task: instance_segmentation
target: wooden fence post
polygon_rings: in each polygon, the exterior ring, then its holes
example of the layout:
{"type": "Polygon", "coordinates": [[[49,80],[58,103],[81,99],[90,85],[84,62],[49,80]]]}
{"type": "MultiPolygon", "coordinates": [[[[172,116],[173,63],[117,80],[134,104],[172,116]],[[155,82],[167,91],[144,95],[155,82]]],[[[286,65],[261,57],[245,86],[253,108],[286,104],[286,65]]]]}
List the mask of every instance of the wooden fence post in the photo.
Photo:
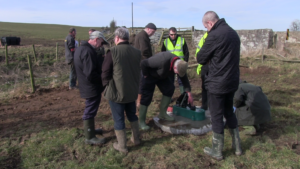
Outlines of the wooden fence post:
{"type": "Polygon", "coordinates": [[[58,43],[56,43],[56,62],[58,59],[58,43]]]}
{"type": "Polygon", "coordinates": [[[262,54],[262,63],[264,63],[264,49],[263,47],[262,54]]]}
{"type": "Polygon", "coordinates": [[[32,89],[33,94],[35,91],[35,86],[33,74],[32,68],[31,59],[29,55],[27,55],[29,68],[30,74],[31,83],[32,89]]]}
{"type": "Polygon", "coordinates": [[[36,62],[37,62],[35,49],[34,44],[32,46],[33,50],[33,54],[35,61],[36,62]]]}
{"type": "Polygon", "coordinates": [[[7,44],[5,44],[5,56],[6,62],[6,66],[8,66],[8,53],[7,44]]]}

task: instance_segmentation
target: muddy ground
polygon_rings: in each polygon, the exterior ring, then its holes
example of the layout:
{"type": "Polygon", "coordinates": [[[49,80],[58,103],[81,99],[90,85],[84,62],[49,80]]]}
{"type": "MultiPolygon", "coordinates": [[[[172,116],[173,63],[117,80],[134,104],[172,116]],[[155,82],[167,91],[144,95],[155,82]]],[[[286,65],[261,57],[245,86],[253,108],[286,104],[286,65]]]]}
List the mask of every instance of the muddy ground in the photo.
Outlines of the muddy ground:
{"type": "MultiPolygon", "coordinates": [[[[83,129],[82,116],[85,105],[85,100],[79,97],[79,90],[69,90],[67,86],[51,89],[38,89],[35,94],[24,96],[21,98],[14,98],[4,102],[0,102],[0,138],[20,139],[21,136],[23,141],[29,138],[33,134],[37,133],[40,131],[63,128],[76,128],[83,129]]],[[[113,126],[107,127],[102,126],[102,122],[111,118],[110,108],[108,102],[103,97],[97,114],[101,114],[101,118],[96,118],[96,127],[100,127],[104,129],[104,136],[109,137],[114,136],[113,126]]],[[[265,67],[262,67],[254,70],[247,68],[241,68],[241,77],[247,79],[249,82],[254,81],[265,80],[268,75],[277,70],[265,67]]],[[[199,105],[199,99],[201,95],[200,90],[201,81],[199,77],[191,80],[191,85],[197,92],[193,94],[196,105],[199,105]]],[[[271,131],[281,126],[275,125],[269,125],[270,130],[261,130],[266,134],[276,134],[271,131]]],[[[179,91],[176,91],[173,98],[177,98],[179,95],[179,91]]],[[[154,127],[153,120],[148,121],[151,127],[154,127]]],[[[300,149],[297,145],[297,150],[300,155],[300,149]]]]}

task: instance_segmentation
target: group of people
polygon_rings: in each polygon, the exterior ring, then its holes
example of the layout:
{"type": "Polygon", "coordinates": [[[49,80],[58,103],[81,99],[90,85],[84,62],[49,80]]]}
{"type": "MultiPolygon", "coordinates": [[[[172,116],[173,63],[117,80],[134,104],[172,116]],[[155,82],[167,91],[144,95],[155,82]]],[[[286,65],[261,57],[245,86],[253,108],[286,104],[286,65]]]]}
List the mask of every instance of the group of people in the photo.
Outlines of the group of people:
{"type": "MultiPolygon", "coordinates": [[[[140,145],[139,130],[149,130],[150,128],[146,123],[147,110],[152,100],[156,85],[162,94],[158,118],[172,122],[174,118],[165,114],[175,89],[174,83],[176,74],[181,93],[185,92],[189,95],[188,102],[193,106],[193,98],[191,92],[191,87],[186,73],[188,65],[189,55],[188,47],[184,38],[178,35],[175,27],[169,28],[169,37],[164,41],[160,53],[153,54],[149,37],[153,35],[157,29],[155,24],[149,23],[135,38],[133,47],[129,42],[129,31],[125,28],[116,28],[114,41],[116,45],[104,53],[103,44],[109,44],[101,32],[90,29],[89,34],[89,41],[81,41],[81,46],[75,49],[75,40],[76,30],[71,28],[65,42],[66,50],[66,59],[71,68],[70,77],[70,90],[77,86],[75,76],[77,76],[81,98],[86,98],[83,118],[85,135],[87,144],[105,144],[105,139],[102,135],[102,129],[95,129],[94,117],[97,113],[101,99],[101,92],[109,102],[114,122],[114,127],[117,140],[112,146],[120,152],[127,153],[125,126],[125,114],[130,123],[132,132],[131,141],[136,145],[140,145]],[[140,117],[135,114],[138,108],[140,117]],[[96,137],[97,133],[101,137],[96,137]]],[[[245,105],[247,111],[252,111],[247,96],[249,92],[243,93],[244,89],[238,90],[240,80],[239,76],[240,42],[238,34],[226,23],[225,19],[220,19],[214,11],[209,11],[204,14],[202,22],[207,31],[200,41],[196,53],[198,63],[197,74],[201,72],[202,86],[202,109],[210,109],[213,134],[212,148],[205,147],[204,152],[210,156],[219,160],[223,159],[222,151],[224,144],[224,116],[232,138],[232,145],[237,156],[242,154],[237,117],[249,126],[257,125],[270,120],[268,115],[263,115],[264,120],[254,120],[247,116],[239,115],[238,112],[243,112],[245,105]],[[236,108],[236,115],[233,110],[233,104],[236,108]]],[[[263,93],[260,99],[268,101],[263,93]]],[[[254,110],[259,111],[260,107],[256,105],[254,110]]],[[[254,87],[259,94],[259,88],[254,87]]],[[[249,84],[248,89],[254,86],[249,84]]],[[[255,115],[251,117],[256,119],[255,115]]]]}

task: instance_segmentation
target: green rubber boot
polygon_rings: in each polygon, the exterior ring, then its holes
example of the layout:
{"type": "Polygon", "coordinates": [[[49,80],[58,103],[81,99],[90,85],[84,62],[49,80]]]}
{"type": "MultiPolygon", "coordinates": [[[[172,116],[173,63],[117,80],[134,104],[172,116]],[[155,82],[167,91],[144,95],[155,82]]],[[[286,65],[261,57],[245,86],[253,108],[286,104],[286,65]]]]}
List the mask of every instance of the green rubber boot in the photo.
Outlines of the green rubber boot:
{"type": "Polygon", "coordinates": [[[223,158],[222,152],[224,144],[224,134],[220,134],[216,133],[213,132],[212,144],[212,148],[206,147],[204,149],[204,153],[205,153],[210,156],[218,160],[222,160],[223,158]]]}
{"type": "Polygon", "coordinates": [[[161,101],[160,108],[160,112],[158,116],[161,120],[162,119],[169,121],[173,121],[174,119],[174,118],[168,115],[167,114],[166,112],[171,99],[171,97],[163,96],[161,101]]]}
{"type": "Polygon", "coordinates": [[[148,107],[149,106],[141,105],[140,104],[139,111],[139,126],[141,130],[149,130],[150,128],[150,127],[146,125],[145,121],[146,119],[146,115],[148,107]]]}
{"type": "Polygon", "coordinates": [[[117,138],[117,142],[113,143],[113,145],[114,149],[115,149],[121,152],[126,154],[128,151],[126,144],[127,140],[126,138],[126,134],[125,130],[115,130],[115,133],[117,138]]]}
{"type": "Polygon", "coordinates": [[[98,145],[99,144],[103,144],[105,143],[105,139],[104,137],[98,138],[95,136],[95,128],[94,119],[87,119],[89,120],[84,120],[84,131],[86,139],[85,142],[87,144],[94,144],[98,145]]]}
{"type": "Polygon", "coordinates": [[[184,92],[184,86],[179,86],[180,92],[182,95],[184,92]]]}
{"type": "Polygon", "coordinates": [[[243,128],[246,129],[242,132],[246,135],[256,135],[256,130],[254,126],[243,126],[243,128]]]}
{"type": "Polygon", "coordinates": [[[238,127],[234,129],[229,129],[230,134],[232,138],[232,148],[235,149],[235,154],[239,156],[242,155],[242,151],[240,138],[239,135],[239,131],[238,127]]]}
{"type": "Polygon", "coordinates": [[[134,121],[136,122],[130,122],[131,128],[132,133],[131,140],[134,144],[135,145],[139,145],[140,143],[140,138],[139,140],[140,135],[139,130],[139,126],[138,121],[134,121]]]}

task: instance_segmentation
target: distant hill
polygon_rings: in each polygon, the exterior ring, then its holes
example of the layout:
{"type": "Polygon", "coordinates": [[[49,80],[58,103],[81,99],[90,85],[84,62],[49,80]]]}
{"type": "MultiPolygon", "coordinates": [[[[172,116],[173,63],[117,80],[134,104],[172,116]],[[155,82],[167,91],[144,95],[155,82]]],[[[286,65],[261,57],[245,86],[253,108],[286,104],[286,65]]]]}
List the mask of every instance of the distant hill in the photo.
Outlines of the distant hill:
{"type": "MultiPolygon", "coordinates": [[[[14,36],[21,37],[21,45],[40,44],[45,44],[49,43],[62,42],[61,46],[62,45],[66,36],[67,36],[69,28],[73,27],[69,25],[44,24],[40,24],[20,23],[0,22],[0,37],[7,36],[14,36]]],[[[91,27],[83,27],[73,26],[76,28],[77,32],[76,39],[84,40],[88,39],[88,31],[91,27]]],[[[92,27],[93,28],[97,30],[103,30],[103,27],[92,27]]]]}

